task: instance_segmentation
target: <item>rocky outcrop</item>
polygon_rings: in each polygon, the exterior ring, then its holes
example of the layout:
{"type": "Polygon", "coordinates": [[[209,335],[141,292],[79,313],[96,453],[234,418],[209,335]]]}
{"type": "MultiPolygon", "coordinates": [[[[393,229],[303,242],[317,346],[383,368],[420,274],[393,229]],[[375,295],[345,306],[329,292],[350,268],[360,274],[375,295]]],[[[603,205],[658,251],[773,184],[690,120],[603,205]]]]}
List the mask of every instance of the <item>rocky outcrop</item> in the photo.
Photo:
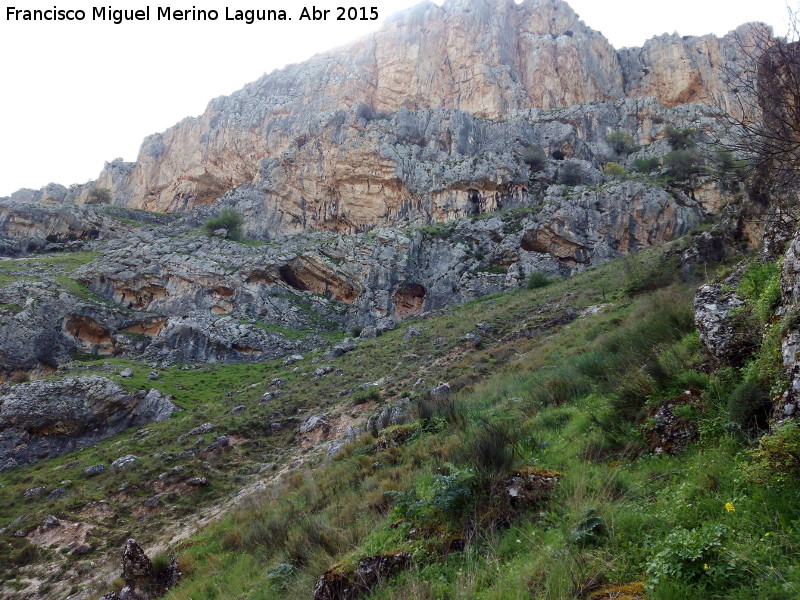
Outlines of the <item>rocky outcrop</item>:
{"type": "Polygon", "coordinates": [[[360,559],[354,570],[350,572],[340,567],[335,567],[323,574],[317,582],[314,589],[314,600],[353,600],[369,593],[371,589],[384,580],[394,576],[410,567],[411,563],[411,556],[403,552],[398,552],[371,556],[360,559]]]}
{"type": "Polygon", "coordinates": [[[782,314],[785,327],[781,348],[783,367],[789,383],[788,389],[782,398],[781,404],[778,408],[777,415],[780,419],[786,417],[795,419],[800,418],[800,242],[800,232],[796,232],[784,256],[781,277],[781,305],[778,312],[782,314]]]}
{"type": "MultiPolygon", "coordinates": [[[[745,66],[739,51],[760,27],[744,26],[724,38],[663,36],[649,41],[643,48],[615,51],[601,34],[587,27],[562,0],[482,0],[475,2],[424,3],[391,17],[381,30],[357,42],[265,76],[230,96],[214,99],[201,117],[186,119],[169,130],[145,139],[136,163],[109,162],[95,184],[113,189],[116,203],[136,208],[174,212],[214,203],[219,198],[243,210],[262,237],[313,229],[352,232],[399,221],[422,224],[499,208],[523,194],[532,173],[517,155],[529,144],[539,144],[550,152],[587,159],[587,147],[602,163],[613,158],[604,142],[605,135],[618,127],[632,132],[638,143],[650,143],[664,119],[663,106],[683,108],[692,102],[730,102],[721,65],[745,66]],[[619,115],[599,114],[591,104],[632,103],[619,115]],[[649,107],[638,103],[649,96],[649,107]]],[[[55,195],[86,198],[89,188],[55,195]]]]}
{"type": "MultiPolygon", "coordinates": [[[[369,325],[394,320],[516,286],[529,272],[540,271],[561,275],[682,235],[700,223],[704,210],[699,202],[673,195],[659,187],[637,182],[624,182],[595,189],[551,186],[540,202],[527,209],[477,220],[465,219],[439,230],[382,230],[366,235],[341,236],[317,234],[286,238],[277,246],[248,247],[215,238],[196,237],[178,240],[150,235],[111,243],[99,259],[79,270],[76,276],[97,294],[128,309],[165,315],[163,327],[153,333],[154,339],[176,338],[192,319],[214,319],[214,327],[240,325],[240,321],[257,317],[260,321],[294,329],[310,329],[321,319],[352,325],[369,325]]],[[[263,345],[250,327],[251,342],[239,335],[240,343],[258,349],[263,345]]]]}
{"type": "Polygon", "coordinates": [[[181,575],[177,563],[177,559],[173,558],[167,565],[158,571],[153,563],[144,551],[134,539],[128,539],[123,549],[121,577],[126,586],[118,593],[112,592],[103,596],[104,600],[149,600],[160,597],[177,584],[181,575]]]}
{"type": "MultiPolygon", "coordinates": [[[[0,256],[21,256],[33,252],[69,250],[79,249],[87,242],[118,237],[133,230],[139,219],[149,223],[165,223],[172,218],[116,207],[78,205],[55,199],[52,204],[37,195],[27,201],[4,199],[0,202],[0,256]]],[[[52,185],[43,189],[50,190],[52,185]]]]}
{"type": "Polygon", "coordinates": [[[701,340],[714,367],[728,365],[741,366],[758,346],[760,342],[761,332],[747,321],[744,299],[733,288],[741,278],[741,267],[722,282],[706,284],[700,287],[696,294],[694,303],[695,321],[701,340]]]}
{"type": "Polygon", "coordinates": [[[625,92],[628,97],[655,97],[661,104],[671,107],[692,102],[715,104],[727,110],[736,109],[732,102],[731,91],[726,81],[725,68],[739,74],[753,71],[741,49],[753,47],[755,39],[769,39],[770,35],[765,24],[745,24],[721,38],[710,35],[700,37],[666,34],[650,39],[640,48],[625,48],[618,53],[625,83],[625,92]]]}
{"type": "MultiPolygon", "coordinates": [[[[553,110],[530,110],[516,113],[501,121],[486,120],[454,109],[401,110],[384,118],[356,107],[314,120],[299,138],[291,142],[279,158],[261,159],[257,176],[219,194],[221,198],[215,209],[231,206],[245,215],[245,233],[261,240],[314,228],[346,233],[364,231],[374,227],[399,224],[420,225],[521,206],[542,195],[548,184],[562,176],[569,163],[551,160],[539,174],[522,159],[526,148],[539,145],[549,154],[580,159],[581,183],[598,184],[604,179],[599,171],[608,160],[631,163],[638,157],[665,154],[670,150],[663,138],[664,123],[713,130],[717,125],[709,108],[690,104],[669,110],[652,100],[627,100],[553,110]],[[628,131],[644,149],[628,157],[618,157],[606,142],[606,134],[619,128],[628,131]]],[[[198,216],[214,215],[199,209],[198,216]]],[[[168,209],[156,203],[151,208],[168,209]]]]}
{"type": "Polygon", "coordinates": [[[100,375],[41,380],[0,389],[0,470],[61,455],[73,450],[87,446],[129,428],[168,419],[177,408],[172,402],[157,391],[128,393],[120,386],[100,375]]]}

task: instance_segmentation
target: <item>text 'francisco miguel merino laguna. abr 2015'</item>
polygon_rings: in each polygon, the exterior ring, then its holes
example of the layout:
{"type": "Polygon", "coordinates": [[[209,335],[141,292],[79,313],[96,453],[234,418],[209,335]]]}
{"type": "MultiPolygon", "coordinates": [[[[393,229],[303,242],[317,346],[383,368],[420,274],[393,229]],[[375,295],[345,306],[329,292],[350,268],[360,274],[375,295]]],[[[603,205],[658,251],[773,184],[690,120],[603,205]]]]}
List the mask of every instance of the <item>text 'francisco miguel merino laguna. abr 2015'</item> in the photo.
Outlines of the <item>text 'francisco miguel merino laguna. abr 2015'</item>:
{"type": "MultiPolygon", "coordinates": [[[[6,16],[7,21],[102,21],[118,24],[125,22],[150,21],[152,16],[156,21],[231,21],[252,24],[258,21],[287,21],[292,19],[285,9],[238,9],[226,7],[221,11],[213,9],[174,9],[168,6],[148,7],[137,9],[115,9],[110,6],[94,7],[89,10],[54,7],[50,9],[21,9],[14,7],[7,7],[6,16]]],[[[376,21],[379,17],[377,7],[337,7],[333,9],[321,9],[314,6],[300,8],[297,14],[298,20],[321,21],[333,20],[340,21],[376,21]]]]}

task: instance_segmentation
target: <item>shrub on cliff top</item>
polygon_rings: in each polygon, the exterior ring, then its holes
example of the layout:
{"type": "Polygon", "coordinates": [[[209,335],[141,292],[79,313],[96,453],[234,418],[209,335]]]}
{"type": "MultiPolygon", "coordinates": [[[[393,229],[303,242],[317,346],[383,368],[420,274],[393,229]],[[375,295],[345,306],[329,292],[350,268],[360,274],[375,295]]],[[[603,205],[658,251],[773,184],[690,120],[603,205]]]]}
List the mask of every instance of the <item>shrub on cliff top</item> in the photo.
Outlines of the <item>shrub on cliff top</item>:
{"type": "Polygon", "coordinates": [[[208,235],[212,235],[219,230],[225,230],[224,238],[232,240],[240,240],[243,235],[242,229],[243,217],[239,212],[233,209],[227,208],[221,210],[219,216],[209,220],[203,225],[208,235]]]}

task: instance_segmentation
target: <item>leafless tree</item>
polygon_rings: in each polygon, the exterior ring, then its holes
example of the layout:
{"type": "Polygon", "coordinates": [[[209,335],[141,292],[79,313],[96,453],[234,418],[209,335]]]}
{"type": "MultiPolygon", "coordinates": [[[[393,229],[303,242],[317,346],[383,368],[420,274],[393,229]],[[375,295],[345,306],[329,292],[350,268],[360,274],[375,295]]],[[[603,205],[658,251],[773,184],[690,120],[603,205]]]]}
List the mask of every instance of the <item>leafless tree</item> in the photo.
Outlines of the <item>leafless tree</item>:
{"type": "Polygon", "coordinates": [[[729,62],[723,67],[725,80],[729,92],[727,98],[713,102],[723,115],[728,126],[724,137],[719,140],[722,146],[745,161],[750,199],[763,205],[795,206],[800,184],[800,47],[797,14],[791,13],[790,33],[784,37],[775,37],[769,27],[753,27],[744,35],[736,37],[738,60],[729,62]]]}

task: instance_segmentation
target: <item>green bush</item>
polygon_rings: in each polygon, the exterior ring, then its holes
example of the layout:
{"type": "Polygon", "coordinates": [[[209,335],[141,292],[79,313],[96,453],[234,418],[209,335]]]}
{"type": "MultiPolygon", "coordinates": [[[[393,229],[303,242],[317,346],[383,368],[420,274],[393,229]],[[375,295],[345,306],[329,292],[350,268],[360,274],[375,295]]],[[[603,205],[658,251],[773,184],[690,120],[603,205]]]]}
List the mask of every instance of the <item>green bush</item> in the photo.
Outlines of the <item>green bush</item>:
{"type": "Polygon", "coordinates": [[[360,405],[371,401],[376,402],[380,402],[382,398],[380,390],[377,386],[371,386],[366,389],[356,391],[352,396],[352,405],[360,405]]]}
{"type": "Polygon", "coordinates": [[[537,271],[528,275],[526,279],[526,285],[527,289],[536,289],[548,286],[552,282],[551,278],[544,273],[537,271]]]}
{"type": "Polygon", "coordinates": [[[745,381],[735,388],[728,399],[728,410],[730,421],[746,433],[753,433],[768,426],[768,418],[771,407],[769,392],[761,387],[757,383],[750,381],[745,381]]]}
{"type": "Polygon", "coordinates": [[[204,228],[208,235],[212,235],[216,231],[222,229],[226,232],[224,238],[232,240],[240,240],[243,234],[242,230],[243,218],[241,214],[234,209],[228,208],[221,210],[219,216],[209,220],[204,224],[204,228]]]}
{"type": "Polygon", "coordinates": [[[668,286],[675,281],[678,269],[677,261],[673,259],[660,259],[647,263],[640,263],[633,261],[626,263],[626,275],[627,283],[624,290],[627,295],[633,296],[654,291],[668,286]]]}
{"type": "Polygon", "coordinates": [[[779,304],[781,297],[780,279],[781,269],[779,263],[755,263],[748,266],[743,273],[738,289],[739,293],[745,298],[763,324],[770,322],[775,309],[779,304]]]}
{"type": "Polygon", "coordinates": [[[706,524],[699,528],[689,530],[679,527],[666,537],[648,563],[646,570],[648,578],[646,589],[653,591],[663,584],[696,585],[712,588],[716,591],[723,589],[737,578],[737,567],[733,558],[726,553],[723,544],[728,528],[722,524],[706,524]]]}
{"type": "Polygon", "coordinates": [[[623,166],[617,163],[613,162],[608,162],[605,166],[603,172],[607,175],[615,179],[621,179],[626,178],[627,172],[623,166]]]}
{"type": "Polygon", "coordinates": [[[544,169],[547,163],[547,157],[541,146],[535,145],[525,147],[520,154],[520,156],[525,163],[530,167],[531,171],[535,173],[544,169]]]}
{"type": "Polygon", "coordinates": [[[665,158],[665,164],[670,175],[677,179],[687,179],[698,173],[701,168],[700,160],[697,154],[689,150],[682,149],[676,150],[668,154],[665,158]]]}
{"type": "Polygon", "coordinates": [[[656,157],[649,157],[645,158],[638,158],[633,161],[633,170],[642,173],[650,173],[658,169],[661,164],[660,158],[656,157]]]}
{"type": "Polygon", "coordinates": [[[418,526],[435,528],[439,525],[455,525],[468,507],[474,491],[475,474],[469,469],[460,469],[448,463],[449,475],[435,474],[428,478],[423,478],[415,489],[405,493],[387,492],[397,500],[393,510],[396,517],[410,521],[418,526]]]}
{"type": "Polygon", "coordinates": [[[758,447],[750,452],[749,463],[745,466],[745,471],[751,481],[779,489],[795,489],[800,481],[800,423],[792,421],[775,428],[771,434],[765,435],[760,439],[758,447]]]}
{"type": "Polygon", "coordinates": [[[111,202],[112,198],[112,194],[110,188],[100,187],[95,187],[88,191],[86,202],[88,204],[107,204],[111,202]]]}
{"type": "Polygon", "coordinates": [[[571,186],[580,185],[586,183],[580,162],[570,160],[572,161],[564,161],[558,172],[558,176],[557,180],[559,184],[571,186]]]}
{"type": "Polygon", "coordinates": [[[670,125],[665,128],[665,135],[671,146],[675,150],[687,150],[695,147],[697,140],[697,131],[692,128],[687,128],[679,129],[670,125]]]}
{"type": "Polygon", "coordinates": [[[636,152],[639,148],[634,139],[631,135],[622,130],[618,129],[606,136],[606,141],[618,155],[624,155],[636,152]]]}

